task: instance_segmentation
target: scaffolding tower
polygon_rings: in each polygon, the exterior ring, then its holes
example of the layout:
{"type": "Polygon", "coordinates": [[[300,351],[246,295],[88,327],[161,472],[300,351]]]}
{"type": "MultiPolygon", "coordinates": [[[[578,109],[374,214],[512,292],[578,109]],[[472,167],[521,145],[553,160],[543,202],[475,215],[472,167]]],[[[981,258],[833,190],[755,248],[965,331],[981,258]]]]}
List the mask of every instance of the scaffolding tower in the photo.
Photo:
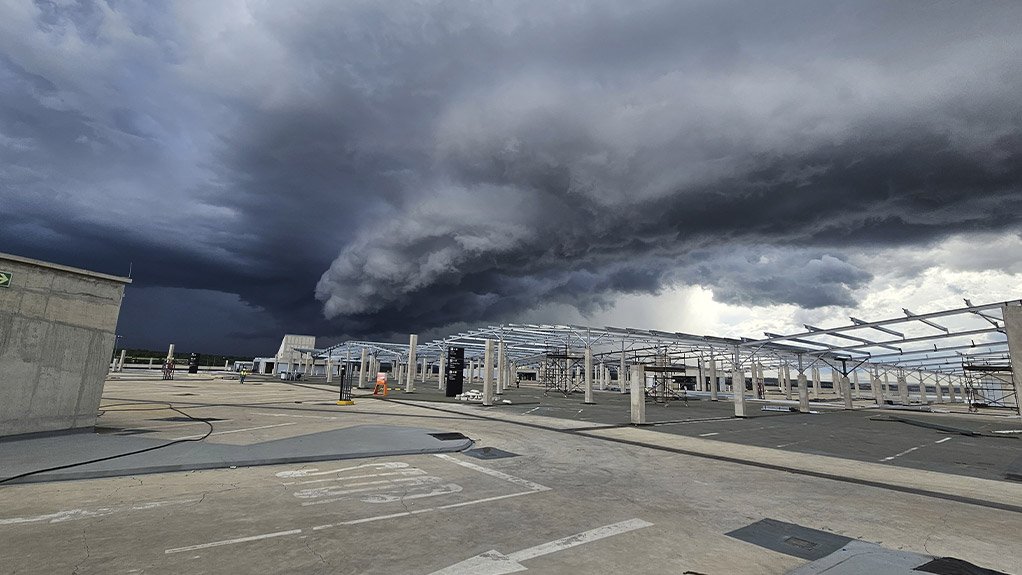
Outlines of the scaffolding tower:
{"type": "Polygon", "coordinates": [[[580,389],[579,379],[576,375],[580,370],[584,370],[584,356],[580,354],[574,354],[566,347],[563,352],[559,351],[547,353],[543,358],[542,381],[545,389],[543,394],[548,395],[551,391],[563,394],[566,397],[575,391],[580,389]]]}

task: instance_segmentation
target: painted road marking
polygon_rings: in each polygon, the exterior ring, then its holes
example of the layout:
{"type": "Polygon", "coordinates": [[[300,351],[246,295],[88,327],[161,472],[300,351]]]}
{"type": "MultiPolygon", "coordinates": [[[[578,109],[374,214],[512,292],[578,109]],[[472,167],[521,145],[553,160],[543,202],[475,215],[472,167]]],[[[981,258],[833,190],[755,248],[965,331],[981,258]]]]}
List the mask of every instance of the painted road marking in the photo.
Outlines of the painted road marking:
{"type": "Polygon", "coordinates": [[[943,443],[952,439],[951,437],[947,437],[945,438],[944,438],[935,442],[937,444],[943,443]]]}
{"type": "Polygon", "coordinates": [[[631,519],[580,533],[505,555],[495,550],[481,554],[431,574],[432,575],[501,575],[528,570],[521,562],[554,553],[587,543],[654,525],[641,519],[631,519]]]}
{"type": "Polygon", "coordinates": [[[301,528],[292,530],[283,531],[252,536],[225,540],[183,547],[169,549],[165,550],[165,554],[169,554],[202,549],[232,544],[261,540],[289,535],[298,534],[302,532],[301,528]]]}
{"type": "Polygon", "coordinates": [[[885,461],[889,461],[901,456],[905,455],[921,448],[917,446],[918,447],[913,447],[892,456],[887,457],[880,460],[881,462],[885,461]]]}
{"type": "Polygon", "coordinates": [[[719,435],[719,432],[709,432],[711,433],[707,433],[699,434],[699,437],[707,437],[712,436],[719,435]]]}
{"type": "Polygon", "coordinates": [[[469,462],[460,460],[447,454],[434,454],[434,456],[467,468],[472,469],[481,473],[504,480],[516,485],[522,486],[537,492],[550,490],[551,488],[520,478],[509,475],[505,473],[469,462]]]}
{"type": "Polygon", "coordinates": [[[121,512],[154,509],[179,504],[194,503],[200,501],[200,497],[195,499],[145,502],[128,506],[99,508],[92,510],[78,509],[64,510],[53,513],[27,517],[17,517],[0,519],[0,525],[12,525],[42,522],[55,523],[86,518],[101,517],[121,512]]]}
{"type": "Polygon", "coordinates": [[[330,416],[304,415],[281,413],[271,413],[249,412],[250,415],[274,417],[283,417],[304,418],[311,419],[334,420],[340,419],[338,417],[330,416]]]}
{"type": "Polygon", "coordinates": [[[283,478],[290,478],[326,475],[348,471],[371,468],[380,469],[397,469],[409,467],[409,464],[401,462],[384,462],[378,463],[365,464],[325,471],[321,471],[317,468],[279,472],[275,474],[276,477],[283,478]]]}
{"type": "MultiPolygon", "coordinates": [[[[236,433],[264,429],[281,427],[285,426],[296,425],[295,421],[286,423],[261,426],[223,431],[210,433],[210,436],[236,433]]],[[[171,441],[175,441],[200,438],[204,436],[204,434],[185,436],[171,439],[171,441]]]]}
{"type": "MultiPolygon", "coordinates": [[[[355,525],[384,520],[447,510],[523,496],[551,490],[551,488],[495,470],[457,459],[446,454],[435,454],[436,457],[519,486],[527,486],[529,490],[525,491],[420,509],[367,517],[316,526],[309,529],[295,529],[264,534],[223,540],[165,550],[165,554],[175,553],[261,540],[312,531],[318,531],[338,527],[355,525]]],[[[316,469],[287,471],[276,473],[277,477],[288,478],[312,476],[365,468],[397,469],[408,468],[408,464],[400,462],[367,464],[334,470],[322,471],[316,469]]],[[[412,497],[397,497],[392,500],[371,502],[398,502],[412,497]]]]}

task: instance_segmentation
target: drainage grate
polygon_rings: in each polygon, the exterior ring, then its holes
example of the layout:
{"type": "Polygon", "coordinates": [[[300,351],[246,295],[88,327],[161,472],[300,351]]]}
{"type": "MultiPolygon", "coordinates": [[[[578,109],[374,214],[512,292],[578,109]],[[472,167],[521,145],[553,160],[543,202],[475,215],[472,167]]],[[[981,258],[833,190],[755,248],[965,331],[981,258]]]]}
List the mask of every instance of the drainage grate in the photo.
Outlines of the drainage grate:
{"type": "Polygon", "coordinates": [[[516,457],[520,455],[517,454],[490,447],[483,447],[465,451],[464,454],[480,459],[496,459],[516,457]]]}
{"type": "Polygon", "coordinates": [[[816,548],[817,544],[811,541],[810,541],[796,537],[789,537],[783,540],[786,543],[805,550],[810,551],[816,548]]]}
{"type": "Polygon", "coordinates": [[[444,441],[449,441],[469,439],[461,433],[455,432],[445,432],[443,433],[432,433],[428,434],[439,440],[444,441]]]}

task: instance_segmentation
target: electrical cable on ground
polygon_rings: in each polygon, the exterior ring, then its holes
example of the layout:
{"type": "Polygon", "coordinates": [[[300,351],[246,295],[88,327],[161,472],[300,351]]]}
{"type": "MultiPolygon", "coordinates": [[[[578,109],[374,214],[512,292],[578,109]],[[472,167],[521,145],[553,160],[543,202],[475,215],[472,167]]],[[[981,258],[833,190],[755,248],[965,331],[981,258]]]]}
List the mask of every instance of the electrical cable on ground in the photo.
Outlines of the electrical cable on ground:
{"type": "MultiPolygon", "coordinates": [[[[212,423],[205,419],[195,417],[178,409],[169,403],[157,402],[142,402],[140,403],[126,403],[101,406],[106,408],[125,405],[143,405],[153,403],[162,403],[167,407],[155,408],[147,408],[132,410],[112,410],[116,411],[145,411],[170,410],[180,414],[194,421],[205,423],[209,428],[205,434],[198,438],[182,439],[171,441],[167,443],[129,452],[53,467],[26,472],[10,477],[0,479],[0,484],[11,482],[34,475],[96,463],[157,450],[181,443],[204,441],[214,430],[212,423]]],[[[100,408],[100,415],[109,410],[100,408]]]]}

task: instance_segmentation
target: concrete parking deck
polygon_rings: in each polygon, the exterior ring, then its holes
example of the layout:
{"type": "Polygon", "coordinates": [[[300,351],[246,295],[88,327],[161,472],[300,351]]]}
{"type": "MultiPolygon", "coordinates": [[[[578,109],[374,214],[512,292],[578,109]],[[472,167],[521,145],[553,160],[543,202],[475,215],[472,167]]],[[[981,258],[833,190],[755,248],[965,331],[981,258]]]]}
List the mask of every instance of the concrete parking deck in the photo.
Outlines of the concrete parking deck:
{"type": "MultiPolygon", "coordinates": [[[[169,402],[192,417],[213,419],[214,434],[204,441],[240,446],[365,425],[386,425],[461,432],[479,447],[503,450],[509,457],[481,460],[464,453],[378,457],[344,461],[213,469],[73,481],[0,486],[0,553],[6,573],[219,573],[280,572],[413,574],[535,571],[542,573],[784,573],[811,565],[808,559],[726,535],[766,519],[796,525],[918,558],[952,556],[1007,573],[1022,573],[1017,533],[1022,531],[1022,484],[982,476],[914,468],[901,462],[866,461],[760,445],[753,430],[727,438],[662,432],[664,425],[639,429],[600,421],[541,416],[524,405],[488,409],[472,405],[357,397],[355,406],[334,405],[336,388],[268,382],[251,386],[216,380],[143,381],[126,378],[107,384],[103,405],[169,402]]],[[[175,420],[165,411],[115,411],[112,407],[98,419],[111,435],[149,429],[143,437],[164,440],[205,432],[206,423],[175,420]]],[[[900,423],[872,422],[856,411],[853,429],[935,434],[935,430],[900,423]]],[[[813,417],[773,414],[736,423],[753,426],[813,417]]],[[[823,414],[807,422],[807,433],[818,433],[845,414],[823,414]]]]}

